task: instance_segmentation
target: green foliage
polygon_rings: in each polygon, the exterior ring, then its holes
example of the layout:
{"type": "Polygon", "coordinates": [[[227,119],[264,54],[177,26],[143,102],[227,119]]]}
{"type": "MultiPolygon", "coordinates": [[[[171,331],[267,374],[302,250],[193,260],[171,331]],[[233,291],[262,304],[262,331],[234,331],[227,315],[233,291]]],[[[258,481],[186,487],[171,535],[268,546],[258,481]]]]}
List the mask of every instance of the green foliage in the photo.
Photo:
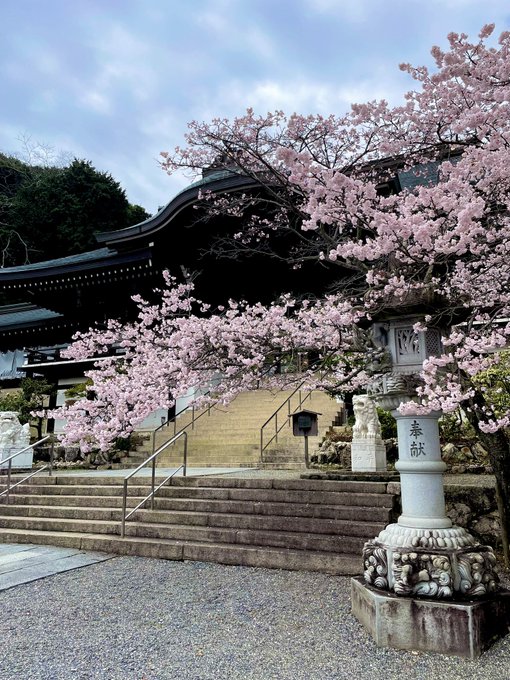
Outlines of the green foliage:
{"type": "Polygon", "coordinates": [[[461,409],[458,409],[452,413],[446,414],[441,417],[439,421],[439,428],[440,438],[442,443],[453,443],[476,439],[476,434],[473,428],[467,420],[462,415],[461,409]]]}
{"type": "Polygon", "coordinates": [[[10,410],[19,412],[19,419],[22,424],[33,421],[34,419],[30,412],[43,408],[47,399],[54,391],[54,386],[43,379],[25,378],[21,380],[19,392],[6,395],[0,398],[0,411],[6,411],[10,410]]]}
{"type": "Polygon", "coordinates": [[[37,429],[37,439],[42,439],[42,426],[44,418],[39,416],[32,416],[32,412],[41,410],[46,404],[49,397],[53,394],[55,390],[54,386],[43,379],[29,378],[23,378],[20,384],[20,389],[17,393],[8,394],[0,398],[0,411],[14,411],[18,412],[19,420],[21,424],[29,423],[37,429]]]}
{"type": "Polygon", "coordinates": [[[118,437],[115,441],[113,448],[114,451],[119,452],[127,452],[136,450],[140,446],[144,443],[144,437],[137,433],[132,433],[126,437],[118,437]]]}
{"type": "Polygon", "coordinates": [[[129,226],[139,223],[147,219],[151,216],[142,206],[135,204],[130,204],[128,207],[128,211],[127,220],[129,226]]]}
{"type": "Polygon", "coordinates": [[[377,412],[381,426],[382,434],[382,438],[384,439],[397,438],[397,425],[395,419],[389,411],[383,409],[378,407],[377,412]]]}
{"type": "Polygon", "coordinates": [[[473,379],[476,388],[483,392],[487,403],[491,404],[496,417],[500,417],[510,410],[510,351],[504,351],[499,354],[499,363],[488,370],[481,373],[473,379]]]}
{"type": "Polygon", "coordinates": [[[73,401],[78,400],[86,396],[88,388],[92,385],[92,379],[88,379],[85,381],[77,384],[69,388],[65,392],[65,396],[66,400],[73,401]]]}
{"type": "Polygon", "coordinates": [[[129,204],[124,191],[109,173],[99,172],[88,161],[75,159],[64,166],[31,165],[16,158],[0,154],[0,234],[1,266],[9,266],[32,261],[56,258],[96,248],[94,233],[124,228],[145,219],[149,216],[141,206],[129,204]]]}

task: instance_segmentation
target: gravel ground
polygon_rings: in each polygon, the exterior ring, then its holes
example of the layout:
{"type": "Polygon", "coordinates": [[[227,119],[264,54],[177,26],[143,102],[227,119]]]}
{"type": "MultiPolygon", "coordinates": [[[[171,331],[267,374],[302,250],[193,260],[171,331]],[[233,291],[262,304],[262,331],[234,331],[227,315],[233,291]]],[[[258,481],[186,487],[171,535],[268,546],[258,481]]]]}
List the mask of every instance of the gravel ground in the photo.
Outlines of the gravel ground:
{"type": "Polygon", "coordinates": [[[500,641],[476,662],[438,655],[378,649],[349,611],[349,579],[318,574],[224,566],[193,562],[178,563],[144,558],[121,557],[5,591],[0,596],[0,679],[7,680],[314,680],[435,679],[508,680],[510,676],[510,635],[500,641]]]}

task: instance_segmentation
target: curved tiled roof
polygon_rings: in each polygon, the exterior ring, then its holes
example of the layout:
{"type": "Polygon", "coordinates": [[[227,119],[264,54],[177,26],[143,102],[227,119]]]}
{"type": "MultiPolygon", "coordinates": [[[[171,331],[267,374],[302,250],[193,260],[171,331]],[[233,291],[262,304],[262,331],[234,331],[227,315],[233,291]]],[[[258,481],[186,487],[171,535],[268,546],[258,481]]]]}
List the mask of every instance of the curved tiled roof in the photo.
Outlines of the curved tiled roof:
{"type": "Polygon", "coordinates": [[[22,279],[34,279],[40,277],[58,276],[63,273],[94,269],[131,261],[135,261],[150,257],[149,249],[146,244],[148,237],[166,227],[182,210],[191,205],[197,200],[200,188],[206,186],[212,191],[219,193],[257,185],[256,180],[239,174],[232,170],[212,170],[203,178],[189,185],[172,198],[170,202],[155,215],[135,225],[115,231],[96,234],[96,239],[101,246],[95,250],[59,258],[19,266],[0,268],[0,284],[22,279]],[[141,242],[128,252],[119,252],[118,247],[125,243],[136,242],[141,238],[141,242]]]}
{"type": "Polygon", "coordinates": [[[95,250],[45,261],[16,266],[8,267],[0,269],[0,277],[4,274],[9,273],[13,273],[37,271],[70,265],[74,265],[94,261],[98,259],[104,259],[115,252],[106,247],[95,250]]]}
{"type": "Polygon", "coordinates": [[[172,198],[170,202],[155,215],[138,224],[120,230],[96,234],[97,243],[104,243],[113,246],[122,242],[132,240],[143,235],[147,236],[162,229],[184,209],[196,201],[200,188],[207,186],[208,190],[217,193],[232,191],[242,187],[246,188],[259,185],[257,180],[237,173],[232,170],[220,170],[211,172],[205,177],[189,185],[172,198]]]}
{"type": "Polygon", "coordinates": [[[114,249],[103,247],[92,251],[31,264],[0,269],[0,285],[15,281],[23,281],[49,278],[71,273],[77,274],[93,270],[97,270],[119,265],[144,261],[150,258],[150,250],[144,247],[127,253],[120,253],[114,249]]]}
{"type": "Polygon", "coordinates": [[[7,305],[0,307],[0,327],[2,331],[10,327],[17,327],[36,324],[53,319],[63,317],[60,313],[28,303],[7,305]]]}

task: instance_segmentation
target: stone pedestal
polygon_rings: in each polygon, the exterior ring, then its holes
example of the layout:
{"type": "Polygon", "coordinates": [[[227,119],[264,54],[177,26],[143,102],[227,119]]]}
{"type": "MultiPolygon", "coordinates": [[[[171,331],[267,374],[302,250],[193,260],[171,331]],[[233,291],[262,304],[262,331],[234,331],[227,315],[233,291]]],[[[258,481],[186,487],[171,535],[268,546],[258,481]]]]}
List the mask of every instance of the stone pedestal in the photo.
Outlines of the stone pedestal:
{"type": "MultiPolygon", "coordinates": [[[[11,469],[31,469],[33,462],[33,449],[28,449],[28,450],[15,457],[11,462],[11,469]]],[[[9,447],[0,449],[0,467],[2,467],[2,461],[17,453],[27,447],[24,446],[19,446],[17,447],[9,447]]],[[[8,463],[4,466],[7,467],[8,463]]]]}
{"type": "Polygon", "coordinates": [[[351,579],[352,611],[358,620],[363,624],[378,646],[400,649],[434,652],[476,659],[498,639],[508,633],[510,626],[510,591],[500,591],[497,596],[468,601],[454,602],[445,602],[407,597],[401,598],[392,593],[382,592],[363,583],[361,578],[351,579]]]}
{"type": "Polygon", "coordinates": [[[385,472],[387,468],[386,452],[386,448],[384,444],[381,440],[375,440],[366,439],[362,440],[353,440],[351,444],[351,468],[353,472],[385,472]]]}
{"type": "MultiPolygon", "coordinates": [[[[2,411],[0,414],[0,468],[1,462],[13,455],[27,448],[30,442],[30,428],[29,424],[21,425],[18,418],[18,413],[14,411],[2,411]]],[[[31,468],[33,460],[33,450],[29,449],[15,457],[11,462],[11,469],[20,469],[31,468]]],[[[5,467],[9,466],[8,462],[5,467]]]]}

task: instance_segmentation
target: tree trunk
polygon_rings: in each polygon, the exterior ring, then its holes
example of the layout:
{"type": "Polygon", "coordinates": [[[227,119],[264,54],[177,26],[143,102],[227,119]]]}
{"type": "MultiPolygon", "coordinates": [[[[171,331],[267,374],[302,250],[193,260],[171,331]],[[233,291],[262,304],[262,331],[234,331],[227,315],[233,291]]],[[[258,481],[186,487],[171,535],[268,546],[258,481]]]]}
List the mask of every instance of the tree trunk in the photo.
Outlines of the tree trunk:
{"type": "MultiPolygon", "coordinates": [[[[500,518],[503,557],[506,568],[510,568],[510,550],[509,546],[510,532],[510,442],[504,431],[498,431],[494,433],[485,433],[480,430],[479,423],[475,412],[471,411],[467,415],[479,438],[488,453],[490,462],[495,475],[497,504],[500,518]]],[[[485,400],[482,394],[477,393],[473,401],[476,406],[480,407],[485,405],[485,400]]]]}

